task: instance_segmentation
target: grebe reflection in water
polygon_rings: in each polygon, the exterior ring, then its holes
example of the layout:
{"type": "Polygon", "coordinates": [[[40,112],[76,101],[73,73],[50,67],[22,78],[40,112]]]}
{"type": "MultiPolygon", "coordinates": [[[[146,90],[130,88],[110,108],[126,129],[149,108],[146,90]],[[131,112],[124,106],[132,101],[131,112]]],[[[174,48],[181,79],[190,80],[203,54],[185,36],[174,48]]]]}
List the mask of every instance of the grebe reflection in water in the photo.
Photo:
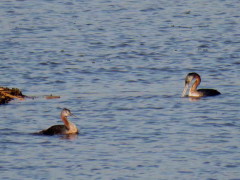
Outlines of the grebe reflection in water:
{"type": "Polygon", "coordinates": [[[191,97],[196,97],[213,96],[219,95],[222,94],[218,91],[214,89],[198,89],[197,91],[197,88],[201,82],[201,78],[200,75],[194,72],[192,73],[190,73],[186,76],[185,81],[185,85],[184,89],[182,93],[182,97],[184,97],[188,89],[190,83],[195,79],[195,81],[189,91],[189,92],[188,96],[191,97]]]}
{"type": "Polygon", "coordinates": [[[75,124],[68,120],[67,118],[68,116],[72,116],[73,115],[69,109],[64,108],[61,113],[61,118],[64,124],[65,125],[55,125],[50,127],[50,128],[40,131],[38,134],[49,135],[65,135],[78,134],[78,129],[75,124]]]}

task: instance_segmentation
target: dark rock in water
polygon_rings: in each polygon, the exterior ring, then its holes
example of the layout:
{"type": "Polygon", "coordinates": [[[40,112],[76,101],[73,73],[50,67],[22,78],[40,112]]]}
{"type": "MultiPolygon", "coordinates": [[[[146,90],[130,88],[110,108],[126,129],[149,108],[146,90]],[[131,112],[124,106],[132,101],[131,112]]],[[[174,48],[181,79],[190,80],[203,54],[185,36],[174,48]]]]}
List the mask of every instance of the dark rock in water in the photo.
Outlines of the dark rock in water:
{"type": "Polygon", "coordinates": [[[23,100],[25,96],[22,93],[19,89],[15,88],[0,87],[0,105],[3,104],[5,104],[14,99],[19,99],[23,100]]]}

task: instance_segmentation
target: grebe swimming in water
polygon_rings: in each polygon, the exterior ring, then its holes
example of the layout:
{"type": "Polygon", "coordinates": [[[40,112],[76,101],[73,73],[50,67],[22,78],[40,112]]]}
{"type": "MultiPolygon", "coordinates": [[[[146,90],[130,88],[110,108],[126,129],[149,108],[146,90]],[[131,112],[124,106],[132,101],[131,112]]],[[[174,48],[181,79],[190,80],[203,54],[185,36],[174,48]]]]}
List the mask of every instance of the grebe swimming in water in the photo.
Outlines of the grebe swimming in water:
{"type": "Polygon", "coordinates": [[[74,134],[78,134],[78,130],[75,124],[71,122],[67,119],[67,116],[71,116],[73,115],[69,109],[64,108],[61,113],[61,118],[64,124],[65,125],[56,125],[52,126],[49,128],[45,130],[40,131],[38,134],[49,135],[61,135],[74,134]]]}
{"type": "Polygon", "coordinates": [[[195,79],[195,81],[189,91],[189,95],[187,96],[192,97],[197,97],[210,96],[214,96],[222,94],[218,91],[214,89],[199,89],[197,90],[198,85],[202,82],[201,81],[200,75],[194,72],[193,72],[191,73],[190,73],[186,76],[185,81],[185,85],[182,95],[182,97],[184,97],[188,89],[190,83],[195,79]]]}

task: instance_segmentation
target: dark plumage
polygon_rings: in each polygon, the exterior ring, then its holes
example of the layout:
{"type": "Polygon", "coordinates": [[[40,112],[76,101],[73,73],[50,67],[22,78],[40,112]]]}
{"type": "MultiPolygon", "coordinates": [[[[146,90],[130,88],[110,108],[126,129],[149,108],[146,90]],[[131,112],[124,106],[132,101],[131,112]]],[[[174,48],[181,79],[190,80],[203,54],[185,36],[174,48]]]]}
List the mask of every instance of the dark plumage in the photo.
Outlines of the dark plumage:
{"type": "Polygon", "coordinates": [[[39,134],[48,135],[54,135],[65,134],[68,130],[68,128],[64,125],[56,125],[52,126],[49,128],[45,130],[40,131],[39,134]]]}
{"type": "Polygon", "coordinates": [[[203,94],[203,96],[214,96],[222,94],[218,91],[214,89],[198,89],[197,91],[203,94]]]}

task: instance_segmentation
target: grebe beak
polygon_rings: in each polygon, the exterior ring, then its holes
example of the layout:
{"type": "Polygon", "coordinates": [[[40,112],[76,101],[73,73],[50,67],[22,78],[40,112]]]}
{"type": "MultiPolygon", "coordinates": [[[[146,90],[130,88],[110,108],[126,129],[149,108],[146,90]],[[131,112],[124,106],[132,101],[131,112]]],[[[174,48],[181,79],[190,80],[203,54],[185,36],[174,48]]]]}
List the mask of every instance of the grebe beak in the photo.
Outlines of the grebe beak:
{"type": "Polygon", "coordinates": [[[78,118],[77,116],[71,113],[70,116],[72,116],[78,118]]]}
{"type": "Polygon", "coordinates": [[[190,84],[186,83],[183,91],[181,97],[184,97],[188,89],[189,85],[190,84]]]}

